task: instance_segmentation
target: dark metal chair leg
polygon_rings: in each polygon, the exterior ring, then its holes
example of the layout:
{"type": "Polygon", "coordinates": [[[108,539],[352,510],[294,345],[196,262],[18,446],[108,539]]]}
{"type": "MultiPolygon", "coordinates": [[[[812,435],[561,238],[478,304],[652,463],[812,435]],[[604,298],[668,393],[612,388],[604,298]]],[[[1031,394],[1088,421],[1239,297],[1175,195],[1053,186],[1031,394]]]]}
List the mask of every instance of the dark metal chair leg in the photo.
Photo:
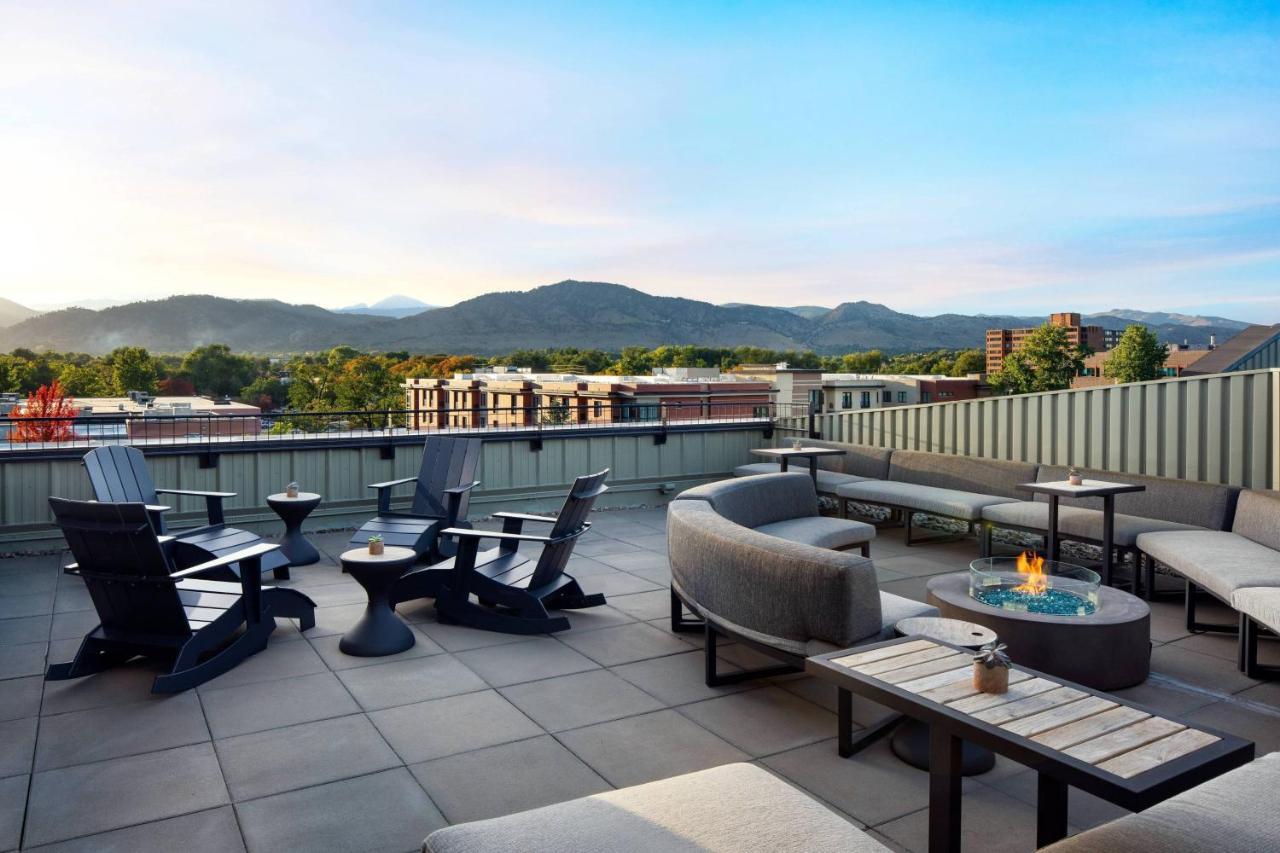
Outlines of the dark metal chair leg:
{"type": "Polygon", "coordinates": [[[1196,598],[1198,587],[1188,579],[1185,586],[1185,611],[1186,627],[1189,632],[1196,633],[1209,632],[1234,634],[1238,632],[1238,626],[1234,625],[1218,623],[1206,623],[1197,621],[1196,614],[1197,605],[1196,598]]]}

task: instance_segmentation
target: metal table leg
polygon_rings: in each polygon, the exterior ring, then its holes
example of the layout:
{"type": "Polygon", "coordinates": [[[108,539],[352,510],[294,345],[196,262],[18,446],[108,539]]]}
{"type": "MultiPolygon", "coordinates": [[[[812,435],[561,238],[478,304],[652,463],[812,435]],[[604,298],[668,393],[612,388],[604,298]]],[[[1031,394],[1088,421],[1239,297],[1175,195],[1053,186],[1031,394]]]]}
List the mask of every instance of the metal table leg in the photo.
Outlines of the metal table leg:
{"type": "Polygon", "coordinates": [[[1056,562],[1059,558],[1058,528],[1059,506],[1059,499],[1057,495],[1050,493],[1049,497],[1049,512],[1047,536],[1047,543],[1048,559],[1056,562]]]}
{"type": "Polygon", "coordinates": [[[929,853],[957,853],[961,850],[962,784],[960,773],[962,741],[940,727],[933,726],[930,733],[931,749],[930,764],[929,853]]]}
{"type": "MultiPolygon", "coordinates": [[[[1110,587],[1113,565],[1114,511],[1114,495],[1103,495],[1103,525],[1101,579],[1102,584],[1110,587]]],[[[1136,586],[1136,568],[1135,570],[1135,588],[1136,586]]]]}
{"type": "Polygon", "coordinates": [[[1068,785],[1043,773],[1038,773],[1037,805],[1037,848],[1045,847],[1066,837],[1068,828],[1068,785]]]}

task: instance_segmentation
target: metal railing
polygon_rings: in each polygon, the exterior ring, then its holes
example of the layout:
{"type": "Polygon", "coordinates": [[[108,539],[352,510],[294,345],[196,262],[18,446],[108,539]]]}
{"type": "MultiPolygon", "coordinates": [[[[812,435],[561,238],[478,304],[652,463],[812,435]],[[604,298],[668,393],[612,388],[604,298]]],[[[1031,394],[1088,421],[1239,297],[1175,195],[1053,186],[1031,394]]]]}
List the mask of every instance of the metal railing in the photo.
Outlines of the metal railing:
{"type": "Polygon", "coordinates": [[[178,414],[139,412],[84,414],[72,417],[0,417],[0,457],[54,451],[68,451],[112,444],[129,444],[152,450],[218,451],[341,442],[416,441],[426,434],[464,434],[537,440],[543,435],[595,431],[637,431],[661,433],[670,429],[729,427],[759,424],[763,430],[812,428],[812,414],[806,408],[787,404],[753,402],[606,404],[597,406],[590,400],[587,405],[415,410],[280,411],[257,414],[207,412],[178,414]]]}

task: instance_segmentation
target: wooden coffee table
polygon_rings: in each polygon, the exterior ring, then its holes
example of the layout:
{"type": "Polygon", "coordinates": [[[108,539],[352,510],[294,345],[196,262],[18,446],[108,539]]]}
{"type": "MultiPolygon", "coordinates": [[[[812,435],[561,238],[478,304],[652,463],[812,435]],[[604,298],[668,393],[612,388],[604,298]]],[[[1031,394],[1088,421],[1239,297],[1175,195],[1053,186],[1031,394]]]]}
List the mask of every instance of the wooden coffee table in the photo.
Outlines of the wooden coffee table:
{"type": "Polygon", "coordinates": [[[842,694],[855,693],[930,725],[930,852],[961,850],[961,744],[968,740],[1038,771],[1037,847],[1065,838],[1068,818],[1068,787],[1072,785],[1134,812],[1142,810],[1252,760],[1255,744],[1231,735],[1171,719],[1155,711],[1024,667],[1012,669],[1009,692],[999,695],[981,694],[972,687],[972,651],[928,639],[908,638],[811,657],[806,662],[806,672],[836,685],[842,694]]]}

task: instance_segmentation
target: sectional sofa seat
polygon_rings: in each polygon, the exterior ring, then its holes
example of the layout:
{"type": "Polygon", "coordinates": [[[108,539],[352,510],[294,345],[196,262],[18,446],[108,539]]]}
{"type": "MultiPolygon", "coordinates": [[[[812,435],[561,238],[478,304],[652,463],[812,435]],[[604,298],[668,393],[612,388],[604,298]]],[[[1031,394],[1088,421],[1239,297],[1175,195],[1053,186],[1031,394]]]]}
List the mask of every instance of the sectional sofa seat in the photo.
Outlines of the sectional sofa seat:
{"type": "MultiPolygon", "coordinates": [[[[422,853],[648,853],[652,851],[735,853],[742,851],[787,851],[815,853],[884,853],[887,848],[804,792],[755,765],[735,763],[500,817],[436,829],[423,843],[422,853]]],[[[1280,753],[1271,753],[1145,810],[1124,816],[1041,849],[1046,853],[1221,853],[1274,853],[1280,833],[1280,753]]]]}
{"type": "Polygon", "coordinates": [[[1037,468],[1034,464],[921,452],[897,450],[890,457],[887,482],[870,481],[846,484],[836,489],[846,515],[848,502],[875,505],[903,511],[908,541],[911,545],[911,515],[917,512],[957,519],[972,525],[981,520],[985,507],[1020,501],[1017,485],[1035,480],[1037,468]]]}
{"type": "MultiPolygon", "coordinates": [[[[811,447],[823,447],[844,450],[846,455],[817,457],[817,489],[819,493],[834,496],[839,485],[868,480],[884,480],[887,476],[892,451],[888,449],[858,446],[828,441],[805,439],[804,444],[811,447]]],[[[780,472],[780,463],[758,462],[737,466],[734,470],[734,477],[740,477],[780,472]]],[[[798,459],[791,462],[788,471],[809,471],[808,459],[798,459]]]]}
{"type": "Polygon", "coordinates": [[[712,485],[739,487],[731,500],[720,494],[714,501],[684,492],[668,505],[668,543],[672,594],[706,621],[708,628],[752,642],[792,665],[811,655],[892,637],[894,623],[909,616],[937,615],[937,608],[879,590],[874,563],[863,556],[784,539],[754,529],[765,507],[789,499],[785,495],[809,479],[807,475],[788,473],[745,478],[712,485]]]}
{"type": "Polygon", "coordinates": [[[811,851],[815,853],[889,853],[887,848],[813,798],[756,765],[735,763],[492,819],[451,826],[434,831],[424,842],[423,853],[604,853],[652,853],[656,851],[811,851]]]}
{"type": "Polygon", "coordinates": [[[868,544],[877,535],[874,526],[858,521],[823,516],[819,514],[818,500],[811,477],[807,473],[789,472],[785,474],[757,475],[710,483],[687,490],[678,496],[677,500],[702,500],[711,504],[719,514],[755,531],[782,539],[818,547],[838,550],[860,546],[865,557],[868,553],[868,544]]]}

